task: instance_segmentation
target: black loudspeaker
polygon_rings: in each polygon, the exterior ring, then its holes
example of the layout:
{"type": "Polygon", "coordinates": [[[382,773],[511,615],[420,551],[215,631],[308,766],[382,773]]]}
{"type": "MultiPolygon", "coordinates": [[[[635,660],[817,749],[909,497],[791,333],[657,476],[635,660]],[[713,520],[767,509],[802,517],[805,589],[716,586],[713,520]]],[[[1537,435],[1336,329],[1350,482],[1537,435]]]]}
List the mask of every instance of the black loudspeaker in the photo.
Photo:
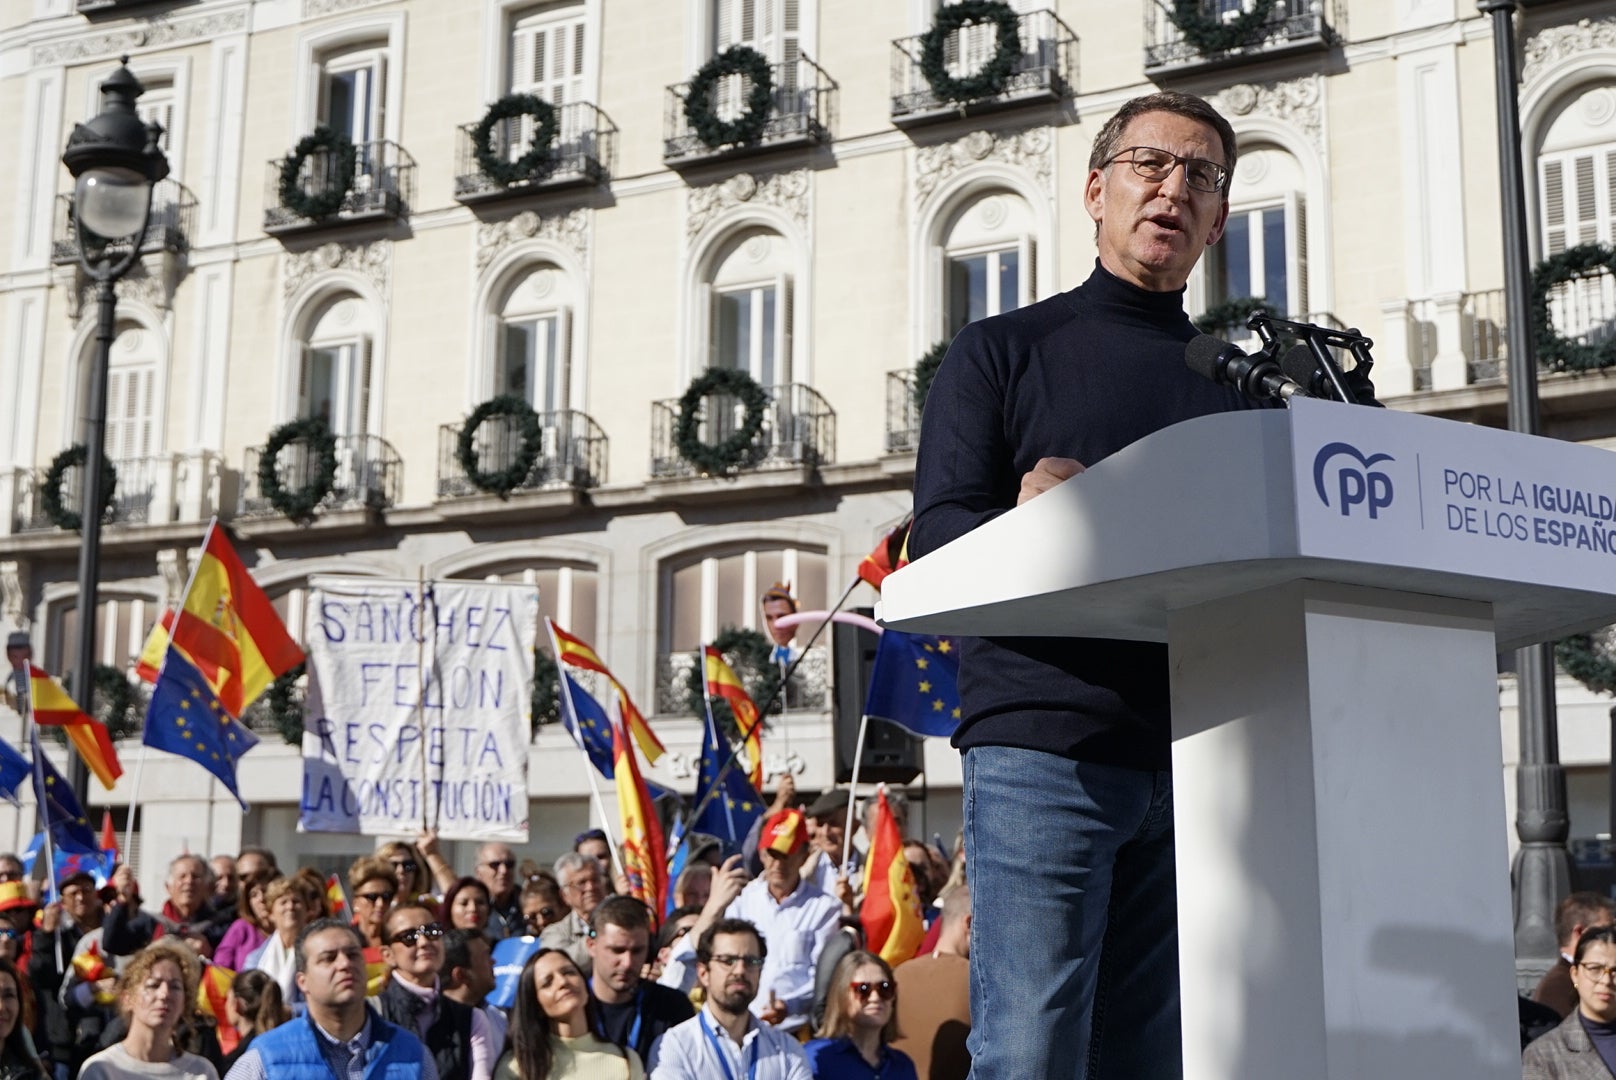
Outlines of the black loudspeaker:
{"type": "MultiPolygon", "coordinates": [[[[876,634],[862,627],[832,622],[833,674],[835,692],[834,733],[835,783],[851,782],[861,719],[879,638],[876,634]]],[[[867,729],[858,776],[861,783],[908,784],[923,771],[923,740],[901,726],[885,720],[872,718],[867,729]]],[[[871,614],[867,608],[860,613],[871,614]]]]}

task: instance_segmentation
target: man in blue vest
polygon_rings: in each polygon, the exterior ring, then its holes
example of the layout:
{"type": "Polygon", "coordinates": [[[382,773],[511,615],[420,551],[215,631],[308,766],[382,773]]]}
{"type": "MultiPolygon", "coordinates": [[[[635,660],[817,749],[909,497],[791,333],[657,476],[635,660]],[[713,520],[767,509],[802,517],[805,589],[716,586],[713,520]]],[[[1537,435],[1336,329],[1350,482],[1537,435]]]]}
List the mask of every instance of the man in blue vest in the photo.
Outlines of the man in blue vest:
{"type": "Polygon", "coordinates": [[[295,949],[296,981],[306,1001],[307,1014],[257,1037],[227,1075],[226,1080],[405,1080],[438,1080],[438,1070],[416,1036],[376,1016],[365,1004],[366,966],[363,954],[364,943],[357,931],[345,921],[326,918],[311,922],[298,936],[295,949]]]}

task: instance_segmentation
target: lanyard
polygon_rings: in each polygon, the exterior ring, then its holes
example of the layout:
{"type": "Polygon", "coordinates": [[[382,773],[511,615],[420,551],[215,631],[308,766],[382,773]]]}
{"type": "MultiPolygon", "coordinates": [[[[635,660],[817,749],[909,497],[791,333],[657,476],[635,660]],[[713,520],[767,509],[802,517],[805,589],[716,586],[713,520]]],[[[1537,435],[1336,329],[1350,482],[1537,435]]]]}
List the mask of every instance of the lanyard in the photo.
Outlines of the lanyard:
{"type": "MultiPolygon", "coordinates": [[[[635,1009],[634,1018],[626,1039],[626,1046],[634,1048],[638,1051],[638,1044],[642,1028],[645,987],[642,985],[637,991],[635,999],[635,1009]]],[[[604,1019],[598,1019],[597,1028],[597,1034],[603,1042],[611,1042],[605,1029],[604,1019]]],[[[593,992],[591,988],[591,997],[593,992]]]]}
{"type": "MultiPolygon", "coordinates": [[[[725,1080],[736,1080],[729,1064],[727,1054],[718,1036],[709,1024],[706,1017],[703,1013],[698,1015],[699,1022],[724,1072],[725,1080]]],[[[756,1080],[758,1068],[759,1046],[762,1037],[760,1031],[754,1038],[750,1065],[747,1072],[748,1080],[756,1080]]]]}

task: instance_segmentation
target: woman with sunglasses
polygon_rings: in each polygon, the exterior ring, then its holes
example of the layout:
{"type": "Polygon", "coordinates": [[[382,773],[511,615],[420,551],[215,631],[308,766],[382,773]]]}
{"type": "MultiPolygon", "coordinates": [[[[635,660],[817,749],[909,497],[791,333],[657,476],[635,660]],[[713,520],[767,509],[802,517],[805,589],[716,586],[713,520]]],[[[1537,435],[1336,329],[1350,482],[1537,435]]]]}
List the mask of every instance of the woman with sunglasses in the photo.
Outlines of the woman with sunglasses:
{"type": "Polygon", "coordinates": [[[484,1012],[443,994],[440,977],[445,961],[445,929],[431,910],[419,904],[409,903],[396,906],[386,919],[387,961],[393,973],[372,1003],[383,1018],[417,1035],[432,1056],[443,1080],[489,1080],[498,1051],[496,1034],[484,1012]]]}
{"type": "Polygon", "coordinates": [[[520,976],[510,1027],[510,1043],[495,1069],[495,1080],[644,1080],[644,1069],[637,1052],[602,1041],[595,1034],[598,1017],[584,975],[566,951],[545,948],[535,953],[527,962],[520,976]]]}
{"type": "Polygon", "coordinates": [[[347,876],[353,911],[353,924],[365,938],[364,958],[367,966],[367,996],[374,996],[385,983],[388,971],[383,949],[383,925],[399,890],[398,880],[389,863],[380,857],[371,856],[358,858],[351,866],[347,876]]]}
{"type": "Polygon", "coordinates": [[[526,934],[536,936],[542,933],[544,929],[561,921],[570,912],[570,908],[562,897],[561,890],[554,877],[545,872],[541,871],[529,877],[523,886],[519,898],[526,934]]]}
{"type": "Polygon", "coordinates": [[[916,1068],[908,1055],[887,1045],[899,1035],[896,1020],[896,983],[891,967],[877,955],[861,950],[849,953],[835,966],[826,1000],[824,1019],[816,1038],[804,1047],[816,1080],[917,1080],[916,1068]]]}
{"type": "Polygon", "coordinates": [[[176,1033],[189,1013],[196,997],[199,972],[195,954],[184,945],[162,939],[134,954],[118,979],[117,1006],[129,1029],[124,1039],[87,1059],[79,1074],[80,1080],[219,1080],[215,1066],[203,1057],[182,1050],[176,1033]]]}
{"type": "Polygon", "coordinates": [[[415,846],[403,841],[393,841],[383,845],[375,854],[388,863],[397,880],[398,899],[421,903],[436,909],[438,899],[433,893],[433,883],[427,865],[427,858],[415,846]]]}
{"type": "Polygon", "coordinates": [[[25,983],[11,959],[0,958],[0,1080],[44,1080],[46,1074],[31,1037],[32,1002],[25,990],[25,983]]]}
{"type": "Polygon", "coordinates": [[[489,889],[481,880],[471,877],[462,877],[446,892],[442,909],[450,927],[470,931],[487,932],[491,905],[491,895],[489,889]]]}
{"type": "Polygon", "coordinates": [[[1616,927],[1605,926],[1585,931],[1575,948],[1570,975],[1578,1000],[1578,1005],[1560,1025],[1527,1045],[1523,1058],[1523,1080],[1591,1080],[1596,1077],[1616,1077],[1616,927]]]}

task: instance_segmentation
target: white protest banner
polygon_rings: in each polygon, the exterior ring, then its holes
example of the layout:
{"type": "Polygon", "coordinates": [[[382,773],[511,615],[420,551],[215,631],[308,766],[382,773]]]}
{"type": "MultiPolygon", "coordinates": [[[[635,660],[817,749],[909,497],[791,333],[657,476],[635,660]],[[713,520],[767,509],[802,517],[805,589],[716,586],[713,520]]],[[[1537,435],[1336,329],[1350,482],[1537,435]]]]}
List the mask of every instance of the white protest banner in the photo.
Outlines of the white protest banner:
{"type": "Polygon", "coordinates": [[[309,675],[303,743],[304,773],[299,827],[305,831],[408,835],[432,825],[444,839],[527,841],[528,833],[527,765],[539,598],[536,587],[492,582],[412,582],[322,575],[311,579],[306,647],[309,675]]]}

